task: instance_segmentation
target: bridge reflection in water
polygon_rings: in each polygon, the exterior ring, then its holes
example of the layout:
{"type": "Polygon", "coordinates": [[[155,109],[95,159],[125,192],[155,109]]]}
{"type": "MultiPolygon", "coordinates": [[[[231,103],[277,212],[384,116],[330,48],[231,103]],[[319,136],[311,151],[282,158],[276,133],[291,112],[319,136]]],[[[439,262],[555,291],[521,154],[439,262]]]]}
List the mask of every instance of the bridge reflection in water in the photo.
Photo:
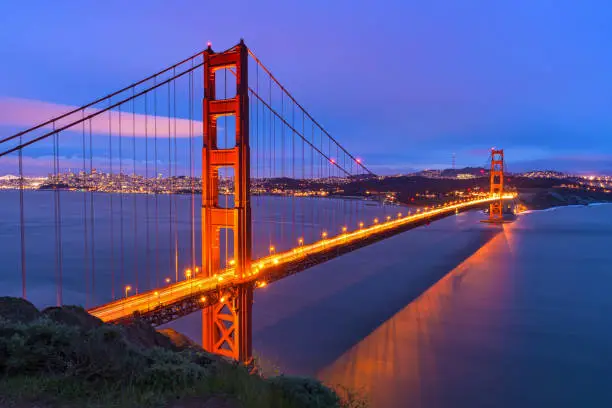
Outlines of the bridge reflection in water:
{"type": "MultiPolygon", "coordinates": [[[[377,408],[407,406],[412,407],[432,407],[453,406],[466,395],[477,396],[482,404],[487,405],[487,393],[496,394],[496,378],[481,378],[469,382],[475,389],[460,388],[459,384],[467,384],[461,378],[465,376],[480,376],[487,375],[474,371],[478,360],[486,359],[493,365],[504,346],[503,332],[495,329],[503,324],[499,319],[504,311],[490,309],[492,304],[502,306],[513,290],[509,272],[512,268],[511,259],[511,226],[505,226],[502,231],[411,303],[346,352],[333,363],[319,372],[318,377],[330,385],[341,385],[360,392],[367,396],[372,406],[377,408]]],[[[501,368],[486,373],[500,372],[501,368]]]]}

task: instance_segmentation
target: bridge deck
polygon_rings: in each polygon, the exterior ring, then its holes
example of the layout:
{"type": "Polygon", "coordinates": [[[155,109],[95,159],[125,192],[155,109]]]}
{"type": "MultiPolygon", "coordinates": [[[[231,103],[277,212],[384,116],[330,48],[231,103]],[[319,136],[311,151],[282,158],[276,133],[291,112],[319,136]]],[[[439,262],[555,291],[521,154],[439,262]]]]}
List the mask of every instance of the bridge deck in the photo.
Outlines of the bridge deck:
{"type": "MultiPolygon", "coordinates": [[[[118,322],[130,319],[137,315],[154,324],[162,324],[193,312],[217,301],[225,296],[231,296],[231,290],[239,285],[250,285],[260,287],[286,276],[306,269],[346,253],[431,221],[451,215],[458,211],[464,211],[490,203],[500,197],[486,197],[457,203],[390,220],[321,240],[311,244],[300,246],[288,251],[253,260],[251,271],[242,278],[237,277],[233,268],[223,270],[215,276],[210,277],[196,276],[190,279],[174,283],[164,287],[113,301],[90,310],[88,312],[106,322],[118,322]]],[[[514,195],[506,194],[503,199],[512,199],[514,195]]]]}

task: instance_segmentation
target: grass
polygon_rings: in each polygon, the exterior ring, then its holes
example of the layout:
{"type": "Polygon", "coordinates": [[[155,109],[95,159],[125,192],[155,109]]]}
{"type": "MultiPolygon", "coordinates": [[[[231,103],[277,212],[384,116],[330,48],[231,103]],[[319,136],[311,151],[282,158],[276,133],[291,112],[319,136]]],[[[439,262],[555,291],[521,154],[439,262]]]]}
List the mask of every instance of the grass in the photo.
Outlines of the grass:
{"type": "Polygon", "coordinates": [[[229,406],[239,408],[360,408],[367,407],[363,399],[351,392],[342,392],[344,399],[315,379],[281,376],[266,377],[251,374],[241,365],[224,360],[192,347],[180,349],[172,345],[166,337],[141,323],[128,328],[103,324],[94,320],[81,309],[73,308],[31,318],[27,322],[10,320],[0,317],[0,406],[78,407],[168,407],[179,401],[191,400],[189,407],[203,406],[206,400],[214,396],[221,396],[232,401],[229,406]]]}
{"type": "Polygon", "coordinates": [[[7,404],[41,404],[45,406],[106,408],[111,407],[123,408],[134,407],[166,407],[174,401],[199,397],[203,403],[211,396],[228,396],[245,408],[296,408],[301,407],[283,396],[281,392],[273,389],[264,380],[229,369],[219,375],[198,383],[175,387],[171,390],[150,386],[113,382],[108,380],[91,382],[72,377],[55,375],[47,376],[21,376],[6,377],[0,381],[0,402],[7,404]]]}

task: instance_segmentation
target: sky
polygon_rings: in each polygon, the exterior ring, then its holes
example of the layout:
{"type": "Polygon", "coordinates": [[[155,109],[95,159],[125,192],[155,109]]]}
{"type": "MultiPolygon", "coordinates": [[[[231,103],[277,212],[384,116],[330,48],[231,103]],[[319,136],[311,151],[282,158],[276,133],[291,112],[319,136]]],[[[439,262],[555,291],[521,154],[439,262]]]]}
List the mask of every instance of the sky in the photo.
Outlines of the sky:
{"type": "Polygon", "coordinates": [[[202,49],[211,41],[215,49],[227,49],[242,38],[325,128],[378,174],[393,174],[417,169],[450,167],[453,153],[458,167],[484,164],[490,147],[505,148],[508,170],[554,169],[582,173],[612,173],[612,55],[610,51],[612,4],[605,0],[511,0],[347,1],[343,0],[275,1],[107,0],[97,1],[33,1],[0,3],[0,137],[37,120],[36,106],[77,106],[140,79],[202,49]]]}

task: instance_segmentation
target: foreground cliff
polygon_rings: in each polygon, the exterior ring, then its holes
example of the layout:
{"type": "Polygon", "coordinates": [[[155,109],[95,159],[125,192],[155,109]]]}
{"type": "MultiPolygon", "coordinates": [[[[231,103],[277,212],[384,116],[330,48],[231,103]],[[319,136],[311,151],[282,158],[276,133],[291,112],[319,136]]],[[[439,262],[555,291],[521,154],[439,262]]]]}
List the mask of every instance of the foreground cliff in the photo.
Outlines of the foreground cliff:
{"type": "Polygon", "coordinates": [[[154,407],[193,408],[350,407],[364,406],[358,401],[341,402],[337,394],[315,380],[303,378],[279,377],[266,379],[256,375],[251,375],[241,366],[205,352],[175,332],[160,333],[146,323],[137,322],[125,327],[105,324],[78,307],[50,308],[40,311],[23,299],[0,297],[0,407],[154,407]]]}

